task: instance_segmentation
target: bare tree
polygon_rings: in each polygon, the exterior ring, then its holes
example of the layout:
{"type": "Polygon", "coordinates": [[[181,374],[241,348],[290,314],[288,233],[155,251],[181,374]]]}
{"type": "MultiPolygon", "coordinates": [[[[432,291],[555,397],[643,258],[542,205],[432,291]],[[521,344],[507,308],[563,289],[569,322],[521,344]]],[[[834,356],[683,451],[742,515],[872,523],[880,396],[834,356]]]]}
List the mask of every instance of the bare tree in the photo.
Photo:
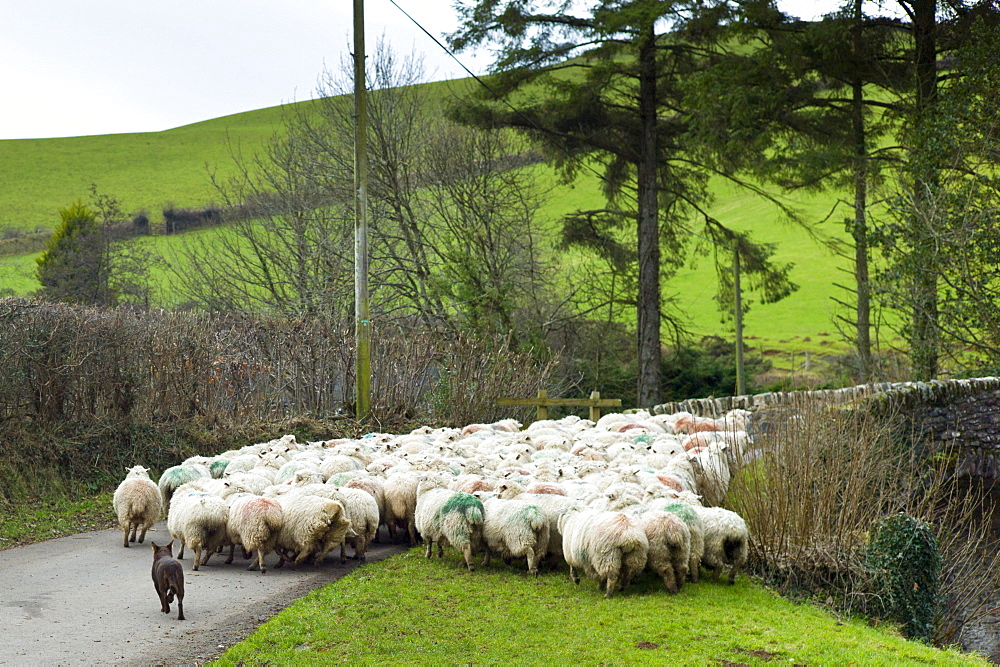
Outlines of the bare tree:
{"type": "MultiPolygon", "coordinates": [[[[424,78],[419,58],[398,58],[382,40],[377,44],[369,87],[370,160],[370,300],[373,318],[416,320],[431,329],[455,334],[463,330],[538,339],[564,306],[548,294],[553,249],[535,219],[543,198],[529,166],[534,158],[508,131],[473,130],[443,120],[439,100],[430,99],[427,86],[414,86],[424,78]]],[[[353,110],[349,62],[339,74],[324,73],[316,100],[290,107],[285,132],[276,136],[262,153],[248,159],[235,152],[238,175],[217,184],[235,218],[217,237],[204,236],[190,241],[174,266],[177,284],[189,300],[209,308],[343,315],[352,305],[353,155],[353,110]]]]}

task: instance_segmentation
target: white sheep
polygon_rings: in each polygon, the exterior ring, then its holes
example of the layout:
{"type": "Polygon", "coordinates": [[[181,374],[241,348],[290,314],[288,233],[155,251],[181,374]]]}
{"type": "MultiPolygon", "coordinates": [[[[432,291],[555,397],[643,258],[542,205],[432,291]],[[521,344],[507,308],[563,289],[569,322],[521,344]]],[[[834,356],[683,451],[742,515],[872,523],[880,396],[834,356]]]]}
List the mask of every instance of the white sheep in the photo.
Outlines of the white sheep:
{"type": "Polygon", "coordinates": [[[491,552],[498,552],[506,562],[515,557],[527,557],[528,573],[538,576],[538,564],[547,552],[550,535],[549,523],[543,511],[537,506],[526,501],[502,499],[491,495],[486,497],[481,497],[484,509],[483,536],[485,547],[484,567],[489,564],[491,552]]]}
{"type": "Polygon", "coordinates": [[[427,475],[418,485],[415,519],[416,527],[426,544],[425,557],[430,558],[434,544],[438,544],[438,556],[443,558],[443,546],[447,544],[463,552],[465,564],[471,572],[475,569],[472,560],[475,552],[482,542],[482,533],[484,517],[483,505],[479,499],[470,494],[456,492],[445,488],[447,482],[427,475]]]}
{"type": "Polygon", "coordinates": [[[175,490],[187,482],[202,478],[211,478],[211,473],[208,467],[200,464],[182,465],[173,466],[164,470],[159,479],[158,484],[161,495],[162,507],[169,508],[172,496],[175,490]]]}
{"type": "Polygon", "coordinates": [[[227,502],[217,495],[203,491],[193,486],[182,485],[173,492],[167,519],[167,527],[171,536],[181,544],[178,558],[183,558],[185,546],[194,551],[193,570],[198,571],[200,564],[205,564],[216,549],[224,545],[228,541],[227,526],[229,508],[227,502]],[[206,553],[202,561],[202,550],[206,553]]]}
{"type": "Polygon", "coordinates": [[[330,499],[301,492],[293,487],[283,487],[288,490],[273,497],[281,505],[283,521],[277,544],[282,557],[276,567],[280,567],[289,559],[295,567],[311,556],[315,556],[317,566],[332,549],[340,545],[350,529],[350,523],[341,504],[330,499]]]}
{"type": "Polygon", "coordinates": [[[417,501],[417,490],[419,482],[419,475],[413,472],[401,471],[388,476],[384,483],[386,507],[386,522],[390,537],[394,539],[396,529],[401,528],[407,531],[411,547],[416,544],[416,534],[415,513],[417,501]]]}
{"type": "MultiPolygon", "coordinates": [[[[240,544],[245,552],[256,553],[256,559],[252,560],[247,569],[251,570],[257,567],[262,574],[266,573],[265,559],[267,555],[276,549],[283,522],[281,503],[274,499],[251,494],[238,494],[229,499],[230,506],[227,523],[227,533],[233,545],[240,544]]],[[[231,564],[233,557],[233,546],[231,546],[229,558],[226,562],[231,564]]]]}
{"type": "Polygon", "coordinates": [[[720,506],[725,499],[731,479],[731,474],[725,451],[728,446],[724,443],[716,443],[705,449],[696,453],[689,452],[686,456],[690,462],[695,475],[695,480],[697,491],[702,497],[702,503],[707,506],[720,506]]]}
{"type": "Polygon", "coordinates": [[[646,567],[661,577],[668,592],[674,594],[678,593],[689,574],[691,551],[691,532],[683,520],[675,514],[661,511],[649,510],[641,505],[629,508],[626,512],[635,518],[647,537],[649,548],[646,567]]]}
{"type": "Polygon", "coordinates": [[[563,554],[568,565],[571,580],[578,585],[580,578],[575,569],[583,569],[586,575],[597,580],[600,587],[605,590],[605,597],[611,597],[616,589],[626,587],[633,577],[642,571],[646,564],[649,546],[645,533],[631,518],[621,512],[602,512],[584,509],[570,508],[560,519],[560,530],[563,536],[563,554]]]}
{"type": "MultiPolygon", "coordinates": [[[[386,525],[386,506],[384,480],[376,476],[359,476],[350,480],[342,486],[354,489],[360,489],[370,494],[376,502],[379,514],[379,525],[386,525]]],[[[373,541],[378,542],[379,538],[377,530],[373,541]]]]}
{"type": "Polygon", "coordinates": [[[130,541],[142,543],[148,529],[152,527],[160,517],[162,506],[161,494],[157,484],[148,477],[149,470],[141,466],[134,466],[128,470],[126,477],[119,485],[114,493],[112,503],[119,525],[123,532],[123,546],[127,548],[130,541]],[[137,538],[136,534],[142,528],[137,538]]]}
{"type": "Polygon", "coordinates": [[[697,583],[699,579],[700,567],[705,550],[705,529],[700,514],[696,511],[695,506],[700,506],[700,498],[689,490],[678,493],[674,492],[666,499],[660,498],[646,502],[646,506],[674,514],[680,518],[688,528],[690,533],[690,554],[688,570],[688,577],[691,582],[697,583]]]}
{"type": "Polygon", "coordinates": [[[736,513],[719,507],[706,507],[692,506],[701,517],[704,528],[705,547],[701,562],[711,572],[713,582],[717,580],[720,573],[724,567],[729,566],[728,583],[733,584],[740,569],[744,567],[747,560],[749,538],[748,529],[743,518],[736,513]]]}
{"type": "Polygon", "coordinates": [[[376,500],[369,493],[362,489],[347,487],[340,487],[336,489],[337,495],[334,499],[340,502],[344,507],[353,532],[349,532],[341,544],[341,563],[346,562],[345,549],[345,543],[351,543],[354,547],[355,552],[354,556],[356,560],[365,561],[367,548],[376,536],[379,524],[379,510],[376,500]]]}

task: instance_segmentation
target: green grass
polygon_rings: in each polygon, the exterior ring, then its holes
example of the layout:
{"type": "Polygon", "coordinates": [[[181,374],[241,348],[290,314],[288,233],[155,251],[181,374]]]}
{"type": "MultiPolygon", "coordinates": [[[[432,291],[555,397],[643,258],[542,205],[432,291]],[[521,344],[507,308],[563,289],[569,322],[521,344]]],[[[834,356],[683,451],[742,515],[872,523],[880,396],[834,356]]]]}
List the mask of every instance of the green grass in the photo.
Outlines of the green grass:
{"type": "MultiPolygon", "coordinates": [[[[0,170],[6,186],[0,190],[0,229],[10,226],[26,229],[53,226],[59,210],[77,199],[87,199],[90,183],[96,183],[100,191],[120,199],[126,212],[148,210],[155,223],[165,205],[200,207],[219,197],[209,181],[209,169],[223,176],[234,169],[228,144],[237,145],[247,155],[281,128],[282,106],[215,119],[162,132],[51,139],[0,141],[0,170]]],[[[752,303],[743,325],[748,345],[765,353],[779,367],[799,366],[807,350],[815,360],[848,350],[833,322],[838,310],[832,299],[848,296],[833,283],[851,284],[847,260],[835,256],[803,230],[782,220],[775,207],[761,198],[718,181],[713,185],[716,202],[709,211],[724,224],[750,233],[756,241],[778,243],[777,260],[796,263],[790,276],[801,288],[781,303],[766,305],[752,303]]],[[[714,299],[716,278],[711,257],[685,257],[685,267],[664,286],[664,292],[686,315],[686,327],[696,336],[713,334],[732,338],[732,323],[723,323],[714,299]]],[[[596,177],[587,173],[573,186],[556,185],[541,220],[554,228],[561,215],[576,209],[604,206],[596,177]]],[[[0,257],[0,290],[24,295],[38,288],[34,273],[36,254],[0,257]]],[[[837,201],[836,192],[796,197],[791,202],[809,223],[824,219],[837,201]]],[[[842,220],[846,212],[835,215],[820,227],[821,232],[845,240],[842,220]]],[[[157,237],[147,242],[170,258],[182,238],[157,237]]],[[[155,268],[153,282],[167,287],[170,276],[155,268]]],[[[547,167],[535,167],[546,183],[555,184],[555,178],[547,167]]],[[[167,307],[178,300],[166,287],[161,299],[167,307]]],[[[463,85],[462,81],[427,84],[433,86],[463,85]]],[[[694,219],[691,227],[697,231],[702,225],[694,219]]],[[[211,236],[214,230],[195,232],[211,236]]]]}
{"type": "Polygon", "coordinates": [[[987,664],[975,657],[907,641],[888,628],[875,628],[859,620],[841,620],[812,605],[792,604],[742,576],[734,586],[706,582],[685,586],[677,596],[666,595],[659,581],[644,577],[624,593],[606,601],[594,582],[585,579],[578,587],[570,583],[564,568],[532,579],[525,574],[524,567],[496,565],[470,573],[463,568],[456,552],[447,553],[444,560],[424,560],[420,546],[393,558],[360,568],[342,579],[308,595],[260,627],[250,638],[228,650],[215,664],[226,665],[360,663],[423,664],[666,664],[763,663],[896,665],[901,664],[987,664]]]}
{"type": "Polygon", "coordinates": [[[84,532],[115,527],[117,522],[112,506],[112,492],[95,495],[82,495],[77,497],[29,499],[15,504],[0,503],[0,550],[11,547],[84,532]]]}

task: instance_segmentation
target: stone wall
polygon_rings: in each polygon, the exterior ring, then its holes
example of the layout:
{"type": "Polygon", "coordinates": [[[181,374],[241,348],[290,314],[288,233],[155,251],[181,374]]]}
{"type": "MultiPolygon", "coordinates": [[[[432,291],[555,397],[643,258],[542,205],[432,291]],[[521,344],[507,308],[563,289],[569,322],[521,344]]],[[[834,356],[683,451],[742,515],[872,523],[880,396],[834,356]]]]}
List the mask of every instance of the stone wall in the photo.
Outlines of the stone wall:
{"type": "Polygon", "coordinates": [[[925,445],[955,444],[959,455],[957,473],[990,478],[1000,477],[1000,378],[986,377],[973,379],[898,383],[878,383],[834,390],[802,391],[718,398],[694,399],[655,406],[651,411],[655,414],[667,414],[683,411],[702,416],[717,417],[732,409],[743,408],[754,412],[796,408],[817,404],[874,409],[903,417],[902,423],[910,432],[909,437],[925,445]]]}

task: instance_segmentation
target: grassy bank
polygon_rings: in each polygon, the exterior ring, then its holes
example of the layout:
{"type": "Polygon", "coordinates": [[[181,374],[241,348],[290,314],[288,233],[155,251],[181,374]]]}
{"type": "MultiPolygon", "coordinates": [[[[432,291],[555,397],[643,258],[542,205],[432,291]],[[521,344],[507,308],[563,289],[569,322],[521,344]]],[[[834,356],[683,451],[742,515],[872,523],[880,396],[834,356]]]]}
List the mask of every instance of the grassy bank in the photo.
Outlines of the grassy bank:
{"type": "Polygon", "coordinates": [[[337,582],[309,594],[259,628],[248,640],[229,649],[215,665],[312,664],[340,661],[403,664],[541,664],[704,664],[765,663],[894,665],[904,663],[986,664],[976,657],[904,640],[889,628],[875,628],[862,621],[838,619],[815,606],[792,604],[742,576],[734,586],[706,582],[688,585],[676,596],[666,595],[659,581],[646,576],[616,598],[605,600],[592,580],[573,586],[564,567],[536,578],[527,577],[523,563],[509,568],[498,561],[471,574],[464,570],[455,551],[440,559],[425,560],[420,546],[402,555],[361,568],[337,582]]]}
{"type": "Polygon", "coordinates": [[[117,523],[112,507],[112,492],[82,492],[76,495],[63,497],[28,498],[15,503],[0,502],[0,550],[69,535],[115,527],[117,523]]]}

